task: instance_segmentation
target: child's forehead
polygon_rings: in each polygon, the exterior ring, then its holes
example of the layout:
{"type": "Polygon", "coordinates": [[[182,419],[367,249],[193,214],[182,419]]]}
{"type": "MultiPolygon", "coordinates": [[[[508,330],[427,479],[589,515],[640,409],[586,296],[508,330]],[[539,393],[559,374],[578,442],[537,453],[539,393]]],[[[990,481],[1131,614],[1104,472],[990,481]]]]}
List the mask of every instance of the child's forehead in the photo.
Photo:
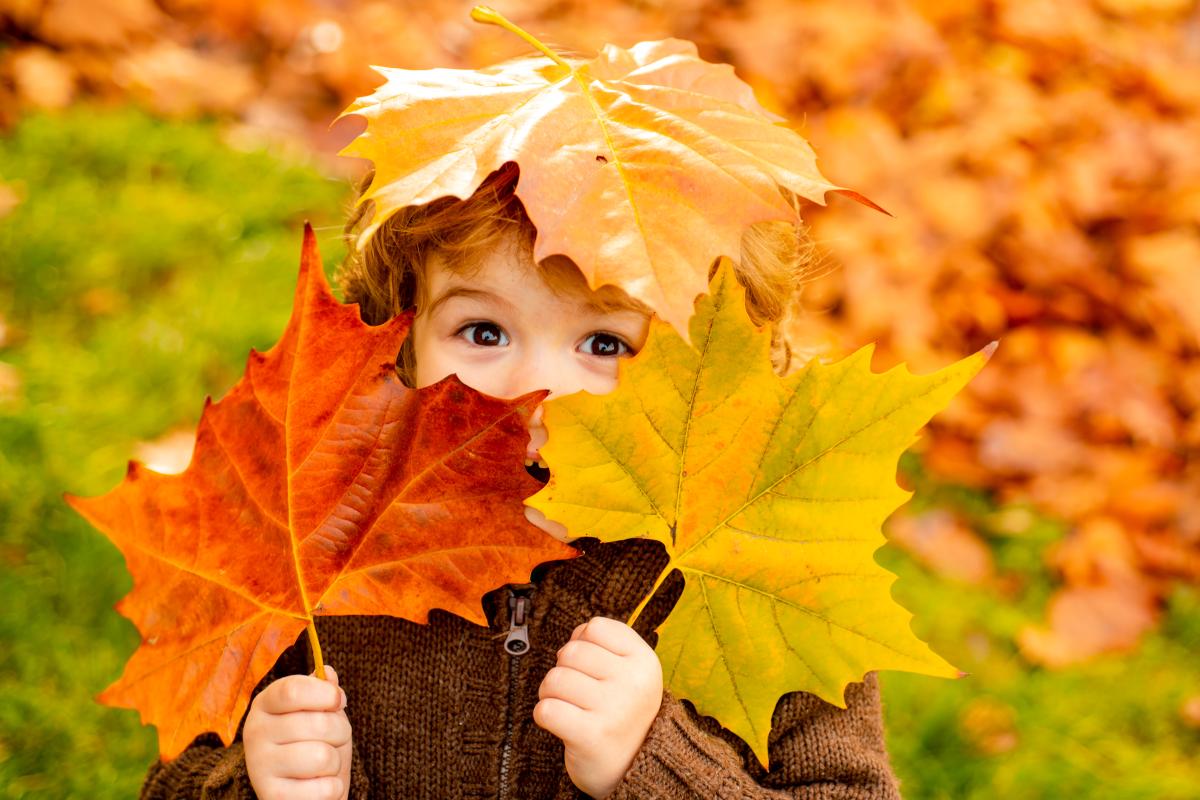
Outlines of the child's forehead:
{"type": "Polygon", "coordinates": [[[633,312],[649,316],[650,310],[614,285],[604,285],[593,291],[580,270],[571,260],[561,256],[552,256],[539,263],[533,262],[531,249],[515,246],[510,242],[502,246],[491,248],[471,258],[457,258],[450,254],[434,251],[426,261],[424,293],[432,303],[448,295],[481,297],[487,293],[513,304],[565,304],[597,314],[633,312]]]}

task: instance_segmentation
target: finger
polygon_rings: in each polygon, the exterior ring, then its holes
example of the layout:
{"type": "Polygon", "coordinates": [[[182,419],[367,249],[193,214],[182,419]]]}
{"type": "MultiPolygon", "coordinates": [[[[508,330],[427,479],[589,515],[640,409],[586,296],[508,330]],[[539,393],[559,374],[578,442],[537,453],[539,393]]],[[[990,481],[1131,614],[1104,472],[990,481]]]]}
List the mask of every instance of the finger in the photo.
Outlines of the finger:
{"type": "Polygon", "coordinates": [[[572,704],[557,698],[548,698],[539,701],[534,708],[533,717],[535,723],[565,742],[572,742],[587,729],[588,712],[572,704]]]}
{"type": "Polygon", "coordinates": [[[539,699],[554,698],[560,699],[586,710],[595,710],[601,705],[603,684],[598,680],[577,670],[565,667],[555,667],[549,671],[539,686],[539,699]]]}
{"type": "Polygon", "coordinates": [[[557,666],[566,667],[576,670],[597,680],[607,680],[619,673],[621,666],[621,657],[594,643],[580,639],[568,642],[557,652],[557,666]]]}
{"type": "Polygon", "coordinates": [[[341,756],[335,748],[323,742],[309,741],[301,741],[276,746],[273,760],[275,776],[287,778],[300,779],[338,775],[341,767],[341,756]]]}
{"type": "Polygon", "coordinates": [[[318,778],[302,779],[279,778],[274,783],[278,791],[272,796],[289,800],[339,800],[343,795],[344,787],[342,779],[337,776],[327,776],[318,778]]]}
{"type": "Polygon", "coordinates": [[[340,705],[338,710],[342,710],[346,708],[348,700],[345,690],[340,688],[340,679],[333,667],[327,664],[324,667],[326,675],[326,680],[339,688],[340,705]]]}
{"type": "Polygon", "coordinates": [[[262,711],[272,714],[282,714],[305,710],[318,711],[329,711],[341,709],[343,693],[340,688],[328,681],[323,681],[309,675],[295,675],[282,678],[269,685],[261,694],[262,711]]]}
{"type": "Polygon", "coordinates": [[[524,506],[524,513],[527,521],[562,542],[568,543],[573,539],[569,531],[562,523],[548,518],[540,511],[529,506],[524,506]]]}
{"type": "Polygon", "coordinates": [[[624,622],[606,617],[594,617],[583,625],[578,638],[584,641],[590,641],[620,656],[635,655],[647,647],[641,636],[624,622]]]}
{"type": "Polygon", "coordinates": [[[296,742],[311,741],[322,742],[337,748],[351,741],[352,732],[348,718],[342,712],[300,711],[287,714],[278,715],[273,724],[273,738],[275,743],[280,745],[296,742]]]}

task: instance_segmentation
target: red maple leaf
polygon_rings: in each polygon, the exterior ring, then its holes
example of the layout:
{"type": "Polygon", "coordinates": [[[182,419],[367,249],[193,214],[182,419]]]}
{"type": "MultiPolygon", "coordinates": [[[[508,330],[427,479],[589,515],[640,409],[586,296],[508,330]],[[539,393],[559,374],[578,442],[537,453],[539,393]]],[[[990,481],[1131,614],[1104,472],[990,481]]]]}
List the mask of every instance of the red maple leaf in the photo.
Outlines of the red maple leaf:
{"type": "Polygon", "coordinates": [[[143,639],[121,678],[99,696],[103,703],[139,709],[143,721],[158,726],[163,758],[176,756],[200,732],[215,731],[231,742],[254,687],[317,614],[385,614],[423,622],[435,606],[485,625],[480,597],[506,582],[523,582],[537,563],[574,556],[575,552],[526,521],[521,500],[541,487],[523,468],[529,415],[546,394],[538,391],[509,401],[482,396],[452,376],[417,391],[404,386],[396,376],[395,359],[412,321],[404,315],[376,328],[362,323],[356,306],[337,303],[325,281],[313,231],[307,225],[293,313],[280,341],[264,355],[252,351],[245,375],[219,403],[206,402],[191,463],[182,475],[162,475],[132,461],[123,483],[103,497],[66,499],[119,547],[134,578],[134,589],[117,606],[138,627],[143,639]]]}

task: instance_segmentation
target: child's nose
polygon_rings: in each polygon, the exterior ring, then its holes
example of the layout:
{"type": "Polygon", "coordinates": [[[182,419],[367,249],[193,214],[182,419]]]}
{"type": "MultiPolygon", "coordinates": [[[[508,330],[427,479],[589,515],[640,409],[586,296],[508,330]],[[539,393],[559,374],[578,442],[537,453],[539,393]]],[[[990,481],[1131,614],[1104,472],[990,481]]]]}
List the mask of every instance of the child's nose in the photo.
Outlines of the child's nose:
{"type": "Polygon", "coordinates": [[[548,399],[577,391],[582,387],[574,384],[573,374],[570,363],[562,363],[551,354],[541,353],[531,353],[529,357],[513,375],[512,396],[538,390],[549,390],[548,399]]]}

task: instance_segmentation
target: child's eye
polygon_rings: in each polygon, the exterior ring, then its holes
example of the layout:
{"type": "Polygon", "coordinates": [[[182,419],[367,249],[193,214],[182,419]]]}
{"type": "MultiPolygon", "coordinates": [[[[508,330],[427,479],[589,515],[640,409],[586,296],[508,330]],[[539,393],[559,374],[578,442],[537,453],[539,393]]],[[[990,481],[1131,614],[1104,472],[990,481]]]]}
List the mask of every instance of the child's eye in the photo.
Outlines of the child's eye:
{"type": "Polygon", "coordinates": [[[581,345],[583,352],[593,356],[610,357],[622,356],[632,354],[632,350],[628,344],[619,337],[609,333],[597,332],[587,336],[581,345]]]}
{"type": "Polygon", "coordinates": [[[508,337],[501,327],[493,323],[487,322],[479,322],[466,325],[457,331],[456,335],[463,336],[474,345],[486,347],[502,346],[508,344],[508,337]]]}

